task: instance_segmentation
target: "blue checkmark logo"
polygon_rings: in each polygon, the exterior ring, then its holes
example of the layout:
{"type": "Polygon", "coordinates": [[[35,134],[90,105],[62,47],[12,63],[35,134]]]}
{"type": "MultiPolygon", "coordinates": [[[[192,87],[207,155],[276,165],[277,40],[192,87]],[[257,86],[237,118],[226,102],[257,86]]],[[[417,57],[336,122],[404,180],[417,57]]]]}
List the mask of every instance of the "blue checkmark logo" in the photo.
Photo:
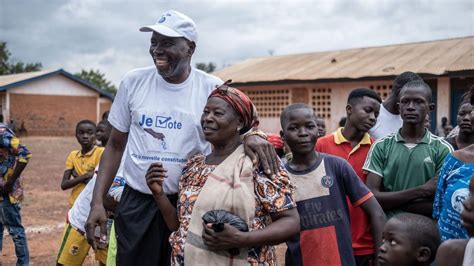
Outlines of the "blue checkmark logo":
{"type": "Polygon", "coordinates": [[[157,122],[158,120],[157,127],[162,128],[166,128],[167,126],[167,122],[171,120],[173,118],[169,117],[157,116],[157,122]]]}

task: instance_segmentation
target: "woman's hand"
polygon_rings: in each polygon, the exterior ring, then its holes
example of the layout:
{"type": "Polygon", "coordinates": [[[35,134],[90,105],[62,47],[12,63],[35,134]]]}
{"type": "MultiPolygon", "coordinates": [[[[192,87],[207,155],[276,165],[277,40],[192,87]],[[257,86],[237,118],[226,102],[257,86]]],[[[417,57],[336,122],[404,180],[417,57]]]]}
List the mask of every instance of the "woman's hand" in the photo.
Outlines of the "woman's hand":
{"type": "Polygon", "coordinates": [[[273,146],[266,140],[259,136],[255,135],[252,135],[244,138],[244,148],[246,155],[248,155],[252,161],[254,165],[260,164],[264,171],[265,175],[270,176],[279,174],[280,162],[278,156],[273,146]]]}
{"type": "Polygon", "coordinates": [[[152,163],[146,173],[146,178],[147,184],[150,189],[154,195],[159,195],[163,194],[163,185],[164,179],[168,176],[166,175],[167,171],[167,170],[163,168],[163,167],[162,163],[157,162],[159,163],[152,163]]]}
{"type": "Polygon", "coordinates": [[[242,232],[232,226],[228,224],[224,224],[224,229],[220,232],[215,232],[210,223],[208,224],[203,223],[203,230],[202,237],[204,242],[210,250],[227,250],[233,248],[238,248],[247,246],[245,242],[245,236],[246,232],[242,232]]]}

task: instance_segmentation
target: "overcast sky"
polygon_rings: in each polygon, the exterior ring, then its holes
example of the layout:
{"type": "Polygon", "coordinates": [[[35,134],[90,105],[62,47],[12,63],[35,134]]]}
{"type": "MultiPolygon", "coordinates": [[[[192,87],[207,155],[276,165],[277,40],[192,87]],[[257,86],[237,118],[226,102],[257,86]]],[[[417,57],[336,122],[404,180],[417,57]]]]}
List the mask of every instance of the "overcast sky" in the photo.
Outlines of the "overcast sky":
{"type": "Polygon", "coordinates": [[[138,27],[154,23],[164,11],[171,9],[181,11],[194,19],[198,28],[199,39],[193,62],[215,62],[219,68],[249,58],[269,55],[270,51],[277,55],[333,50],[432,40],[474,35],[474,0],[442,0],[420,1],[408,0],[322,1],[159,1],[41,0],[0,0],[0,40],[6,42],[14,60],[28,62],[42,62],[44,69],[64,69],[72,73],[91,68],[98,69],[117,85],[124,74],[131,69],[153,64],[148,52],[150,34],[138,32],[138,27]]]}

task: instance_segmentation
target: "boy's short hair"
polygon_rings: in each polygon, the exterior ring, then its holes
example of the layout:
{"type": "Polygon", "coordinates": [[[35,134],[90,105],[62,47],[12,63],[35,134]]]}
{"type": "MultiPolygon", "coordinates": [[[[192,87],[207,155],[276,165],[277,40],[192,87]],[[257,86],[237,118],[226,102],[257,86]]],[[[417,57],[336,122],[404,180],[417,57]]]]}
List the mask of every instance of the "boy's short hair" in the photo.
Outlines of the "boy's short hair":
{"type": "Polygon", "coordinates": [[[97,127],[101,125],[105,125],[103,126],[110,127],[111,126],[110,122],[107,121],[109,120],[104,120],[100,121],[97,125],[97,127]]]}
{"type": "Polygon", "coordinates": [[[426,101],[427,99],[428,103],[431,103],[432,99],[432,91],[429,85],[427,84],[422,80],[415,80],[407,83],[403,86],[400,92],[400,94],[403,89],[419,87],[424,89],[426,92],[426,97],[427,95],[426,101]]]}
{"type": "Polygon", "coordinates": [[[107,111],[103,113],[102,116],[102,120],[108,120],[108,117],[110,113],[110,111],[107,111]]]}
{"type": "Polygon", "coordinates": [[[407,71],[405,72],[404,72],[399,75],[394,79],[393,84],[392,90],[397,93],[400,91],[405,84],[411,81],[416,81],[416,80],[420,81],[424,81],[423,80],[420,76],[413,72],[407,71]]]}
{"type": "Polygon", "coordinates": [[[338,123],[339,127],[344,127],[347,120],[347,117],[343,116],[345,117],[341,117],[340,121],[338,123]]]}
{"type": "Polygon", "coordinates": [[[349,104],[353,104],[356,99],[361,99],[364,97],[368,97],[376,100],[380,103],[382,103],[382,100],[378,94],[374,91],[370,89],[366,88],[357,88],[353,90],[349,94],[347,102],[349,104]]]}
{"type": "Polygon", "coordinates": [[[474,105],[474,85],[471,85],[471,86],[469,90],[469,95],[470,95],[469,97],[471,105],[474,105]]]}
{"type": "Polygon", "coordinates": [[[440,238],[439,231],[435,222],[431,219],[425,216],[411,213],[399,213],[390,219],[396,219],[402,222],[408,228],[406,234],[414,246],[419,247],[426,247],[431,250],[430,263],[434,260],[436,256],[436,252],[441,242],[440,238]]]}
{"type": "Polygon", "coordinates": [[[299,109],[305,109],[309,110],[314,113],[313,114],[315,120],[316,122],[317,116],[315,112],[309,105],[302,103],[294,103],[296,104],[292,104],[284,108],[280,116],[280,121],[282,129],[284,128],[284,125],[286,122],[287,121],[289,112],[299,109]]]}
{"type": "Polygon", "coordinates": [[[95,128],[93,129],[96,129],[96,123],[90,120],[83,120],[79,121],[76,125],[76,131],[77,131],[80,125],[87,124],[91,125],[95,128]]]}

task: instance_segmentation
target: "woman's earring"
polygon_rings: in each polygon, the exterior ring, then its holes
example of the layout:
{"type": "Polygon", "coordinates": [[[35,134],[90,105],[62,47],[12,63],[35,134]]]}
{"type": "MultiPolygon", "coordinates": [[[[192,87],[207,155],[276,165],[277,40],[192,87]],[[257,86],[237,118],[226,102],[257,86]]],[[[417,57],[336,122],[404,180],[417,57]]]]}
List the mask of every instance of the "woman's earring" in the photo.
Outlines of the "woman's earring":
{"type": "Polygon", "coordinates": [[[240,132],[241,128],[239,127],[237,127],[237,132],[240,132]]]}

